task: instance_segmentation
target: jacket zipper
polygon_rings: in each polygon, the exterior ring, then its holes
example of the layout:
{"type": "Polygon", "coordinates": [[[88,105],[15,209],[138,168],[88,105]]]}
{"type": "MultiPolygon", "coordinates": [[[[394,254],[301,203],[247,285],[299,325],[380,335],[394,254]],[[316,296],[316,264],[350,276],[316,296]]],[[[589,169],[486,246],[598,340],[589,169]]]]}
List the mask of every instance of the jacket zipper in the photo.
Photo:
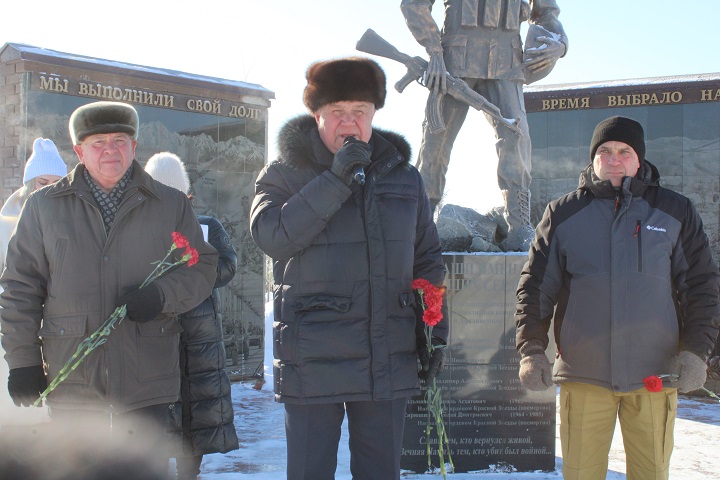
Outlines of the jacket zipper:
{"type": "Polygon", "coordinates": [[[637,240],[637,252],[638,258],[637,262],[638,272],[642,272],[643,268],[642,261],[642,253],[641,230],[641,220],[638,219],[636,225],[634,236],[637,240]]]}
{"type": "Polygon", "coordinates": [[[615,194],[614,212],[616,215],[619,211],[621,200],[621,196],[619,191],[616,191],[615,194]]]}

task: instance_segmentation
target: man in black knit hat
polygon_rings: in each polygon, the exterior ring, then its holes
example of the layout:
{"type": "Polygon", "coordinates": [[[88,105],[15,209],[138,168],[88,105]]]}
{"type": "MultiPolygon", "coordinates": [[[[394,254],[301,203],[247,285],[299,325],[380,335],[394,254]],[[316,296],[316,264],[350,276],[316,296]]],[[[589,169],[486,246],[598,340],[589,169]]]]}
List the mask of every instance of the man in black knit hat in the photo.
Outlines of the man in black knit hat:
{"type": "MultiPolygon", "coordinates": [[[[334,478],[341,425],[347,412],[352,475],[355,480],[398,479],[407,398],[420,393],[417,360],[421,355],[422,376],[430,380],[441,371],[444,351],[437,349],[427,358],[422,322],[415,314],[411,280],[421,277],[439,287],[445,280],[439,239],[419,172],[410,163],[410,146],[401,135],[371,127],[375,112],[383,106],[386,94],[385,75],[375,61],[356,57],[314,63],[307,69],[304,102],[310,113],[287,121],[278,137],[279,158],[260,173],[251,210],[251,230],[254,241],[273,261],[274,291],[274,372],[276,400],[285,404],[287,445],[287,479],[292,480],[330,480],[334,478]]],[[[447,335],[447,316],[433,328],[433,346],[444,346],[447,335]]]]}
{"type": "Polygon", "coordinates": [[[701,389],[706,379],[706,362],[716,340],[720,317],[718,275],[700,217],[688,198],[659,186],[659,171],[645,159],[644,131],[640,123],[626,117],[611,117],[597,124],[590,147],[591,164],[582,172],[578,189],[549,204],[538,227],[517,289],[516,342],[521,358],[519,375],[522,385],[531,390],[543,390],[560,383],[560,428],[564,479],[600,480],[606,477],[609,451],[617,418],[620,424],[625,447],[628,479],[655,479],[668,478],[678,391],[682,393],[701,389]],[[552,368],[545,353],[551,320],[557,345],[552,368]]]}

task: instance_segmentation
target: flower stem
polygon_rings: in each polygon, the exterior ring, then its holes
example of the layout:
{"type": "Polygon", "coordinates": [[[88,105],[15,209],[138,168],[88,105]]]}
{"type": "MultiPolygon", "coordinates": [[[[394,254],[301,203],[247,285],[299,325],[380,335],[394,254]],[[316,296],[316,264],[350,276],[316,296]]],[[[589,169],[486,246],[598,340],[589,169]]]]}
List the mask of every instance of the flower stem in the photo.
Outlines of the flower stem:
{"type": "Polygon", "coordinates": [[[122,320],[126,313],[126,305],[116,308],[112,315],[89,337],[84,339],[78,346],[73,354],[47,388],[41,393],[39,397],[33,404],[33,406],[40,406],[43,400],[78,367],[93,350],[106,342],[111,329],[114,329],[118,321],[122,320]]]}

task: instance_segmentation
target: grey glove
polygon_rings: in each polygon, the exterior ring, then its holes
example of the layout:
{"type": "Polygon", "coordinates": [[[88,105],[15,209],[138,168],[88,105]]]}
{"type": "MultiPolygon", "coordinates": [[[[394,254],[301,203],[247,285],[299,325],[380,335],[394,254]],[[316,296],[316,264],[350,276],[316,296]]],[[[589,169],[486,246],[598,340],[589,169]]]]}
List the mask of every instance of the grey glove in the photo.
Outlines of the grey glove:
{"type": "Polygon", "coordinates": [[[371,164],[371,147],[366,143],[353,137],[347,137],[343,146],[335,154],[330,170],[334,174],[348,186],[352,183],[357,167],[363,168],[371,164]]]}
{"type": "Polygon", "coordinates": [[[707,365],[699,356],[689,351],[681,351],[676,360],[676,369],[678,377],[674,384],[681,394],[694,391],[700,389],[704,385],[707,378],[707,365]]]}
{"type": "Polygon", "coordinates": [[[519,378],[522,385],[526,388],[533,391],[543,391],[553,386],[551,365],[540,342],[536,340],[529,340],[523,344],[520,349],[520,353],[522,357],[520,363],[519,378]]]}

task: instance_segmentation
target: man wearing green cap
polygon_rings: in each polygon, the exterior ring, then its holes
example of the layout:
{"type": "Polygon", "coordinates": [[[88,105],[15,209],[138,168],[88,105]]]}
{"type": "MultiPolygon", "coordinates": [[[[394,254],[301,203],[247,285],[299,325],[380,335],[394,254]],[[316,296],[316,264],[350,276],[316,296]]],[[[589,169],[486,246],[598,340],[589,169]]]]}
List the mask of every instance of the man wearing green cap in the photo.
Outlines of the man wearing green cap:
{"type": "Polygon", "coordinates": [[[139,126],[137,111],[130,105],[116,102],[96,102],[79,107],[70,117],[69,130],[80,163],[65,178],[28,199],[8,248],[7,267],[1,278],[2,342],[10,371],[7,389],[16,405],[31,406],[76,350],[81,341],[97,330],[119,305],[127,305],[127,318],[114,328],[103,345],[93,351],[76,370],[47,397],[50,414],[66,435],[77,435],[84,441],[93,432],[122,446],[115,459],[139,457],[134,461],[125,461],[124,467],[138,469],[127,473],[126,478],[165,478],[168,465],[164,430],[174,418],[171,406],[178,400],[180,385],[178,350],[180,330],[176,316],[192,308],[210,295],[216,275],[217,252],[206,242],[186,195],[151,179],[134,158],[139,126]],[[181,233],[199,253],[199,261],[195,266],[173,269],[144,288],[138,288],[171,247],[173,231],[181,233]],[[101,433],[112,426],[110,437],[101,433]]]}
{"type": "Polygon", "coordinates": [[[678,391],[682,393],[701,389],[706,379],[706,362],[717,337],[720,318],[718,273],[700,217],[688,198],[660,186],[658,169],[645,159],[644,129],[636,120],[615,116],[600,122],[594,130],[590,151],[591,164],[581,173],[578,189],[548,204],[535,236],[517,289],[516,341],[521,357],[519,375],[522,385],[531,390],[545,390],[557,382],[560,386],[560,434],[563,458],[563,477],[567,480],[605,480],[609,451],[617,419],[620,425],[627,458],[628,480],[668,478],[678,391]],[[552,368],[545,353],[551,320],[557,345],[552,368]]]}

